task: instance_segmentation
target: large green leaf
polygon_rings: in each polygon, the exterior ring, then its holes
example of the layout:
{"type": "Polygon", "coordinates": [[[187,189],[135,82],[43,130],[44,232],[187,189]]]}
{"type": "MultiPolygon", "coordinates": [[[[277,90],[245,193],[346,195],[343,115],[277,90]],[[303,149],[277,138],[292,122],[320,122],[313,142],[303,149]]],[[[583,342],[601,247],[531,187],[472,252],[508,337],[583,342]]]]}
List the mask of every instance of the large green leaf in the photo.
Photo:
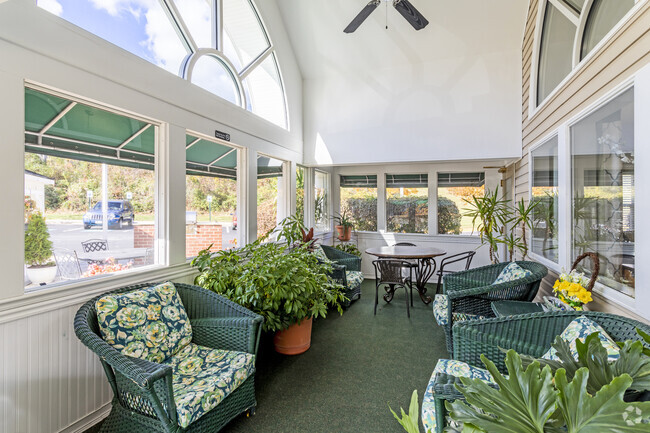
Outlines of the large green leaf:
{"type": "Polygon", "coordinates": [[[420,433],[419,426],[419,412],[418,397],[417,390],[413,390],[409,408],[409,412],[410,413],[406,414],[403,408],[400,408],[401,414],[401,418],[389,407],[392,413],[405,430],[406,432],[411,433],[420,433]]]}
{"type": "Polygon", "coordinates": [[[608,385],[604,385],[593,397],[586,391],[589,373],[586,368],[581,368],[576,373],[572,382],[567,382],[566,373],[563,369],[558,370],[555,376],[555,384],[558,390],[558,403],[567,427],[567,433],[607,433],[646,432],[650,431],[650,402],[636,403],[627,403],[623,401],[623,395],[632,383],[632,379],[628,374],[616,378],[608,385]]]}
{"type": "Polygon", "coordinates": [[[509,378],[503,376],[492,362],[482,355],[482,360],[500,389],[495,389],[479,379],[460,378],[464,386],[459,388],[468,403],[456,401],[448,406],[453,419],[465,423],[469,423],[491,433],[541,433],[552,430],[559,423],[556,414],[556,397],[552,382],[552,374],[550,368],[540,369],[540,363],[534,362],[524,371],[521,359],[515,351],[510,350],[507,354],[505,363],[509,373],[509,378]]]}

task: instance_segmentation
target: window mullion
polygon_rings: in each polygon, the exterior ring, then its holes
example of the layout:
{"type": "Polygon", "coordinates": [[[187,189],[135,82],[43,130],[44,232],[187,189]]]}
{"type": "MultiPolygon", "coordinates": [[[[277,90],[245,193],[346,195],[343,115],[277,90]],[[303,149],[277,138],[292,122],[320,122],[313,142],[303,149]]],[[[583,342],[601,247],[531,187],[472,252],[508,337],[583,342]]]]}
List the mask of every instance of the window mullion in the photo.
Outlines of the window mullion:
{"type": "Polygon", "coordinates": [[[576,26],[578,26],[580,22],[580,14],[561,0],[548,0],[551,4],[557,8],[562,14],[576,26]]]}
{"type": "Polygon", "coordinates": [[[272,54],[273,50],[273,46],[270,46],[262,53],[239,73],[239,76],[242,81],[258,66],[262,63],[272,54]]]}
{"type": "Polygon", "coordinates": [[[213,43],[215,48],[219,51],[223,53],[224,47],[224,31],[223,8],[223,0],[214,0],[213,8],[213,24],[212,29],[213,43]]]}
{"type": "Polygon", "coordinates": [[[558,261],[561,267],[565,269],[569,269],[571,265],[571,254],[573,234],[572,227],[572,212],[571,199],[573,195],[573,186],[571,183],[571,154],[569,134],[569,128],[565,125],[561,125],[558,130],[558,189],[560,193],[558,197],[558,213],[559,217],[558,226],[558,261]]]}
{"type": "Polygon", "coordinates": [[[163,4],[166,8],[166,12],[167,12],[170,18],[171,23],[176,27],[183,43],[189,51],[193,53],[199,50],[199,48],[193,38],[180,13],[174,4],[172,0],[164,0],[163,4]]]}

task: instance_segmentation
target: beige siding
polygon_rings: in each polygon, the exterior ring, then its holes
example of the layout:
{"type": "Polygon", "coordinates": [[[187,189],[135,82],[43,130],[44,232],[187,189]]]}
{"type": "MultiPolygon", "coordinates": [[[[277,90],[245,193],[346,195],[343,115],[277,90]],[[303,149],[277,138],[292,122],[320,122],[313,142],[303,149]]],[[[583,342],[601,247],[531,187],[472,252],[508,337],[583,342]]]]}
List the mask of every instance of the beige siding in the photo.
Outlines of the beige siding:
{"type": "Polygon", "coordinates": [[[649,62],[650,58],[650,2],[645,2],[594,55],[580,65],[574,73],[539,111],[535,112],[533,116],[529,118],[529,104],[535,102],[530,100],[530,87],[535,81],[531,74],[533,70],[534,52],[537,18],[540,0],[531,0],[522,47],[522,133],[523,159],[515,163],[516,175],[515,187],[517,200],[523,198],[528,199],[529,179],[528,154],[529,148],[562,124],[586,108],[649,62]]]}

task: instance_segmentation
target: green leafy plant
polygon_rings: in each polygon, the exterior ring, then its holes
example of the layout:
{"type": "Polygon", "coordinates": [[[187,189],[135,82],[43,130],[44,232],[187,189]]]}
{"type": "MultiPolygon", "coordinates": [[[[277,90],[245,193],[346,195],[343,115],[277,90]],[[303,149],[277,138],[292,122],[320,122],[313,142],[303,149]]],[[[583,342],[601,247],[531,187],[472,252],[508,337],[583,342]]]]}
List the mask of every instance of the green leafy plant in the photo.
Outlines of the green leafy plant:
{"type": "Polygon", "coordinates": [[[349,244],[336,244],[335,248],[346,253],[354,255],[358,257],[361,257],[361,252],[355,244],[351,244],[347,243],[349,244]]]}
{"type": "Polygon", "coordinates": [[[354,220],[349,216],[345,210],[340,214],[336,214],[331,218],[337,223],[335,224],[344,227],[349,227],[353,228],[355,224],[354,220]]]}
{"type": "Polygon", "coordinates": [[[261,239],[238,250],[223,251],[213,254],[208,249],[201,251],[191,263],[201,272],[195,279],[196,284],[220,294],[264,317],[263,330],[272,332],[285,329],[291,325],[313,317],[326,317],[329,307],[335,307],[342,314],[341,303],[346,299],[341,291],[342,287],[330,280],[328,276],[331,271],[331,265],[318,261],[317,257],[308,251],[308,245],[302,243],[301,224],[293,217],[283,221],[277,230],[278,238],[284,242],[272,243],[263,243],[261,239]]]}
{"type": "Polygon", "coordinates": [[[419,424],[419,410],[418,397],[417,390],[413,390],[409,408],[409,414],[405,413],[404,409],[400,407],[401,417],[399,416],[389,407],[393,415],[404,429],[407,433],[420,433],[419,424]]]}
{"type": "Polygon", "coordinates": [[[497,432],[538,433],[553,432],[579,433],[646,432],[650,421],[650,402],[625,402],[623,398],[633,381],[629,374],[623,374],[614,378],[592,395],[587,390],[590,374],[597,374],[584,367],[576,370],[572,380],[567,379],[567,371],[561,368],[553,374],[550,366],[541,367],[539,361],[534,361],[524,368],[521,357],[513,350],[508,350],[505,362],[509,376],[503,376],[492,362],[482,355],[481,359],[497,385],[498,389],[478,379],[460,378],[463,386],[458,388],[466,398],[466,402],[457,400],[446,404],[452,419],[463,424],[462,431],[450,426],[446,430],[452,432],[465,432],[472,431],[497,432]]]}
{"type": "Polygon", "coordinates": [[[34,210],[29,216],[26,230],[24,235],[25,243],[25,247],[24,256],[26,264],[33,267],[42,267],[53,266],[54,262],[51,261],[52,253],[52,244],[45,220],[40,211],[34,210]]]}
{"type": "MultiPolygon", "coordinates": [[[[577,359],[573,356],[568,342],[558,336],[552,345],[556,350],[556,354],[559,360],[536,359],[525,355],[521,356],[523,365],[526,366],[538,361],[542,366],[548,366],[553,374],[561,369],[565,370],[567,378],[571,381],[580,368],[587,368],[590,372],[587,384],[587,392],[593,395],[610,382],[616,377],[626,374],[631,377],[632,382],[629,388],[629,393],[642,393],[650,390],[650,349],[647,349],[641,341],[627,341],[620,344],[619,358],[609,363],[607,351],[598,337],[598,333],[593,333],[586,338],[584,342],[576,340],[577,359]]],[[[637,329],[640,336],[645,339],[646,343],[650,344],[650,336],[637,329]]]]}

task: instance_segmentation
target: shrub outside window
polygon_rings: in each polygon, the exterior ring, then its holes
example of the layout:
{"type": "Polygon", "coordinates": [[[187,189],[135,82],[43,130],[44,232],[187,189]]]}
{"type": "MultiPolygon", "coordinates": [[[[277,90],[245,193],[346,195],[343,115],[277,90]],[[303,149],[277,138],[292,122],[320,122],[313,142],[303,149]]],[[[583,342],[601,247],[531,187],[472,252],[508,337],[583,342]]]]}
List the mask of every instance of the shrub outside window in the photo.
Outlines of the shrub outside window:
{"type": "Polygon", "coordinates": [[[314,204],[315,228],[320,231],[326,231],[330,229],[329,200],[329,177],[327,173],[315,170],[314,175],[314,204]]]}
{"type": "Polygon", "coordinates": [[[485,192],[485,173],[438,173],[438,188],[437,192],[438,200],[438,234],[471,235],[473,231],[472,218],[463,215],[467,208],[467,204],[465,200],[470,200],[474,196],[483,196],[485,192]]]}
{"type": "Polygon", "coordinates": [[[305,176],[305,168],[301,166],[297,166],[296,171],[296,214],[304,223],[305,217],[305,205],[304,201],[305,197],[305,182],[304,184],[305,176]]]}
{"type": "Polygon", "coordinates": [[[355,230],[360,231],[377,231],[377,175],[360,175],[355,176],[340,176],[340,203],[341,211],[352,217],[355,223],[355,230]]]}
{"type": "Polygon", "coordinates": [[[386,213],[387,231],[397,233],[420,233],[424,234],[428,233],[428,174],[403,174],[401,175],[386,175],[386,213]]]}
{"type": "Polygon", "coordinates": [[[283,211],[280,206],[284,204],[286,192],[284,190],[283,174],[284,162],[267,156],[259,155],[257,161],[257,232],[258,238],[263,236],[275,228],[280,221],[284,218],[283,211]]]}
{"type": "Polygon", "coordinates": [[[237,179],[237,149],[199,136],[188,134],[186,138],[186,257],[195,257],[200,250],[211,247],[211,251],[227,250],[238,246],[237,179]]]}
{"type": "Polygon", "coordinates": [[[30,88],[25,88],[25,256],[27,289],[155,264],[157,246],[155,160],[157,133],[157,126],[149,122],[30,88]]]}
{"type": "Polygon", "coordinates": [[[531,153],[532,187],[532,200],[538,203],[533,209],[532,218],[533,226],[531,252],[554,262],[558,263],[559,256],[558,233],[558,138],[556,136],[534,149],[531,153]]]}
{"type": "Polygon", "coordinates": [[[634,165],[634,95],[632,87],[570,127],[573,195],[573,229],[572,238],[573,258],[587,251],[597,252],[602,257],[598,282],[630,296],[635,296],[635,229],[634,208],[635,204],[634,165]]]}

